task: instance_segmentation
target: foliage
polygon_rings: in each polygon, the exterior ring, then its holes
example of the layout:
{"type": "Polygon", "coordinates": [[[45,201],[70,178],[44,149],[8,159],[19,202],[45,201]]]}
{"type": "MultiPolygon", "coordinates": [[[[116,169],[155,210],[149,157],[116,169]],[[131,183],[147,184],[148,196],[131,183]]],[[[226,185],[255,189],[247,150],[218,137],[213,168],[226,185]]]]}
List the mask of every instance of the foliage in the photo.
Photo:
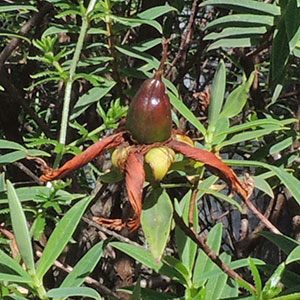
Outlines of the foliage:
{"type": "Polygon", "coordinates": [[[297,265],[300,259],[299,232],[299,114],[300,2],[296,0],[272,1],[248,0],[164,1],[83,0],[5,1],[0,5],[0,98],[2,104],[0,114],[0,299],[70,299],[74,297],[100,299],[226,299],[288,300],[300,298],[300,279],[297,265]],[[92,216],[128,218],[128,201],[122,185],[123,173],[110,164],[111,153],[107,153],[72,174],[70,179],[63,179],[43,185],[38,178],[46,163],[56,168],[69,157],[82,153],[84,149],[116,131],[122,127],[130,101],[143,80],[151,77],[160,64],[162,38],[169,38],[169,51],[163,79],[171,101],[173,124],[192,138],[197,148],[212,152],[233,168],[252,195],[250,201],[264,213],[257,222],[257,211],[251,212],[243,199],[236,195],[202,164],[177,155],[166,177],[160,182],[154,181],[150,166],[145,163],[146,179],[140,231],[115,233],[92,222],[92,216]],[[264,222],[267,218],[272,222],[271,227],[264,222]]]}

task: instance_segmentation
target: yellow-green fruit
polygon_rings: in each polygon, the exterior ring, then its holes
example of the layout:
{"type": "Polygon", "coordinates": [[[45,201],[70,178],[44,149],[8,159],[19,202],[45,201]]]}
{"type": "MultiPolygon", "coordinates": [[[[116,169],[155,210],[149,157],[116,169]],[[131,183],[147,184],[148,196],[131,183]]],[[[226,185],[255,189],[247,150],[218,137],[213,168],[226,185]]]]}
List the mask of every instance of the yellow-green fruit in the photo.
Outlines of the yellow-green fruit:
{"type": "Polygon", "coordinates": [[[111,160],[114,167],[124,170],[125,168],[126,161],[130,150],[131,148],[131,146],[127,146],[129,147],[123,147],[115,149],[113,153],[112,152],[112,156],[111,160]]]}
{"type": "Polygon", "coordinates": [[[185,143],[193,147],[194,145],[194,144],[191,138],[185,135],[177,134],[176,133],[175,138],[176,140],[180,142],[185,143]]]}
{"type": "Polygon", "coordinates": [[[171,149],[167,147],[163,146],[161,147],[153,148],[149,150],[145,156],[145,160],[150,166],[152,170],[154,178],[157,182],[163,179],[167,173],[174,160],[175,156],[175,152],[171,149]]]}

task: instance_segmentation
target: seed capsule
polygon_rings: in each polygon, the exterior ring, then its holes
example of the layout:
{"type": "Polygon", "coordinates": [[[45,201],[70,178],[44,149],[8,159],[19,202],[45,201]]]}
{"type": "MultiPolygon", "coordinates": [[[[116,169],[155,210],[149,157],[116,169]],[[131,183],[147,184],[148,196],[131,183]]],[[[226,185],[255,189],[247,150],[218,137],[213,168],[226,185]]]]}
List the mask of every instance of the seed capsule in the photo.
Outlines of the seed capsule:
{"type": "Polygon", "coordinates": [[[168,140],[171,134],[172,125],[170,99],[166,93],[166,89],[161,77],[162,77],[161,71],[158,71],[152,79],[149,79],[144,82],[135,96],[130,105],[128,112],[126,124],[126,128],[131,134],[134,140],[141,144],[151,144],[157,142],[162,142],[168,140]]]}

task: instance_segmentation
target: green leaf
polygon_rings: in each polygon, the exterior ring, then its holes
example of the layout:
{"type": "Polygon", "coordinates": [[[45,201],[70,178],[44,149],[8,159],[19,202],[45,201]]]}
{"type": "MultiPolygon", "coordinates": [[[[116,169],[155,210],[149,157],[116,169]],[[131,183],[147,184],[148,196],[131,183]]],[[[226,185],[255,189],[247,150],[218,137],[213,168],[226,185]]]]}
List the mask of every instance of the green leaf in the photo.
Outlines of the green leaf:
{"type": "Polygon", "coordinates": [[[0,165],[3,164],[9,164],[22,159],[26,157],[26,153],[22,151],[14,151],[0,156],[0,165]]]}
{"type": "Polygon", "coordinates": [[[265,284],[263,291],[263,299],[274,299],[273,297],[277,296],[282,290],[282,288],[279,284],[280,281],[285,270],[285,264],[284,262],[279,265],[271,276],[265,284]]]}
{"type": "Polygon", "coordinates": [[[40,260],[37,269],[37,276],[41,281],[45,274],[52,265],[57,258],[61,253],[72,236],[86,208],[90,202],[94,197],[86,197],[74,205],[64,216],[56,226],[48,241],[48,242],[44,250],[43,255],[40,260]]]}
{"type": "Polygon", "coordinates": [[[207,135],[206,139],[209,144],[212,142],[213,137],[216,126],[223,103],[224,99],[226,80],[226,74],[225,65],[223,60],[221,60],[214,77],[212,85],[210,102],[208,110],[208,124],[207,135]]]}
{"type": "Polygon", "coordinates": [[[163,262],[165,262],[173,268],[177,270],[183,276],[187,282],[190,280],[191,274],[187,268],[181,261],[176,258],[169,255],[165,255],[163,258],[163,262]]]}
{"type": "Polygon", "coordinates": [[[221,32],[214,32],[207,34],[204,38],[204,40],[215,40],[223,38],[234,37],[248,37],[266,34],[267,30],[265,26],[260,26],[258,27],[228,27],[224,28],[221,32]]]}
{"type": "Polygon", "coordinates": [[[95,87],[91,89],[81,97],[79,99],[76,103],[73,109],[73,112],[70,117],[70,120],[73,120],[83,113],[86,109],[94,103],[101,99],[103,97],[114,87],[116,83],[113,81],[107,83],[100,87],[95,87]]]}
{"type": "Polygon", "coordinates": [[[233,165],[259,167],[265,168],[271,170],[279,179],[289,190],[292,195],[296,200],[300,205],[300,191],[298,187],[300,186],[300,181],[295,177],[289,173],[285,170],[268,164],[256,161],[244,160],[224,160],[224,162],[230,165],[233,165]]]}
{"type": "Polygon", "coordinates": [[[291,294],[278,297],[272,298],[272,300],[296,300],[300,299],[300,293],[295,293],[291,294]]]}
{"type": "Polygon", "coordinates": [[[91,288],[87,287],[66,287],[64,288],[55,288],[48,291],[46,295],[47,297],[58,298],[56,297],[61,297],[65,298],[75,296],[80,296],[87,297],[100,300],[102,299],[98,292],[91,288]]]}
{"type": "Polygon", "coordinates": [[[24,151],[25,153],[26,149],[26,148],[19,144],[15,142],[10,141],[2,139],[0,139],[0,149],[10,149],[24,151]]]}
{"type": "Polygon", "coordinates": [[[284,18],[282,18],[279,23],[276,30],[275,30],[271,52],[270,78],[270,86],[275,87],[278,83],[282,83],[285,76],[285,68],[288,62],[290,54],[289,42],[286,31],[286,24],[284,18]]]}
{"type": "Polygon", "coordinates": [[[291,238],[284,235],[281,235],[275,234],[271,232],[262,232],[258,234],[268,239],[269,240],[282,250],[285,254],[289,254],[295,249],[299,246],[299,243],[291,238]]]}
{"type": "Polygon", "coordinates": [[[289,137],[277,143],[270,148],[269,153],[271,155],[276,154],[274,153],[278,153],[290,146],[292,145],[293,141],[293,137],[289,137]]]}
{"type": "Polygon", "coordinates": [[[255,72],[252,72],[248,80],[239,86],[229,94],[228,98],[226,99],[225,104],[222,111],[220,115],[220,118],[231,118],[239,114],[245,105],[246,104],[249,90],[253,82],[255,76],[255,72]]]}
{"type": "Polygon", "coordinates": [[[4,30],[0,30],[0,36],[12,37],[20,39],[25,41],[29,43],[31,43],[30,39],[22,35],[14,33],[15,32],[11,32],[4,30]]]}
{"type": "Polygon", "coordinates": [[[280,121],[275,119],[260,119],[262,120],[257,120],[244,123],[239,125],[233,126],[228,129],[226,129],[217,133],[215,136],[215,138],[216,138],[221,135],[228,134],[226,135],[242,131],[247,130],[251,128],[262,127],[266,127],[272,125],[280,127],[285,125],[291,123],[295,122],[295,119],[288,119],[280,121]]]}
{"type": "Polygon", "coordinates": [[[207,49],[207,51],[209,51],[220,48],[220,47],[225,48],[244,47],[251,47],[257,45],[257,44],[259,40],[257,37],[242,37],[238,38],[223,38],[216,41],[211,44],[207,49]]]}
{"type": "Polygon", "coordinates": [[[9,180],[7,180],[7,184],[9,205],[12,224],[13,229],[17,244],[22,258],[31,275],[35,274],[35,266],[34,262],[33,251],[31,243],[31,239],[28,228],[26,219],[22,207],[15,190],[13,186],[9,180]]]}
{"type": "Polygon", "coordinates": [[[300,261],[300,245],[297,246],[291,251],[286,260],[286,264],[288,264],[296,261],[300,261]]]}
{"type": "MultiPolygon", "coordinates": [[[[228,279],[228,275],[223,272],[222,272],[215,276],[209,279],[208,280],[205,286],[206,288],[205,300],[211,299],[215,299],[232,298],[238,295],[238,288],[237,284],[233,281],[227,283],[228,279]]],[[[225,252],[223,252],[220,256],[221,260],[228,265],[229,265],[231,260],[231,256],[225,252]]]]}
{"type": "Polygon", "coordinates": [[[8,4],[10,5],[1,4],[0,7],[0,13],[9,12],[9,11],[22,10],[31,10],[37,12],[38,12],[38,9],[35,7],[31,5],[16,5],[8,4]]]}
{"type": "Polygon", "coordinates": [[[252,27],[257,25],[272,26],[274,25],[274,17],[272,16],[263,15],[243,14],[234,14],[232,15],[224,16],[216,19],[209,23],[205,28],[206,30],[209,29],[219,28],[226,27],[252,27]]]}
{"type": "MultiPolygon", "coordinates": [[[[217,267],[203,251],[204,250],[200,250],[197,258],[193,275],[193,283],[197,285],[198,286],[199,286],[206,280],[201,280],[200,277],[203,273],[209,272],[213,270],[217,267]]],[[[222,236],[222,223],[218,223],[211,229],[208,235],[206,244],[217,254],[218,254],[221,246],[222,236]]]]}
{"type": "Polygon", "coordinates": [[[274,197],[274,195],[273,191],[271,187],[266,180],[259,176],[252,176],[252,177],[254,181],[255,188],[259,189],[260,190],[268,195],[272,198],[274,197]]]}
{"type": "Polygon", "coordinates": [[[150,66],[154,69],[158,69],[159,65],[159,61],[154,57],[148,54],[137,50],[132,47],[124,46],[116,46],[116,49],[121,53],[134,58],[140,59],[144,61],[150,66]]]}
{"type": "Polygon", "coordinates": [[[242,209],[240,204],[232,198],[221,193],[210,189],[205,188],[198,186],[199,190],[205,192],[206,194],[210,194],[225,201],[226,202],[234,206],[241,212],[242,212],[242,209]]]}
{"type": "Polygon", "coordinates": [[[296,1],[289,1],[285,11],[284,19],[285,23],[286,31],[289,43],[289,47],[290,53],[292,53],[299,42],[300,38],[300,17],[299,19],[300,11],[300,7],[297,7],[296,1]]]}
{"type": "Polygon", "coordinates": [[[113,242],[109,245],[125,253],[131,257],[135,259],[146,266],[152,269],[156,272],[167,276],[172,279],[177,281],[184,285],[186,282],[183,276],[176,270],[163,262],[157,263],[153,257],[153,255],[149,252],[137,246],[124,243],[120,242],[113,242]]]}
{"type": "Polygon", "coordinates": [[[138,14],[137,16],[143,19],[147,19],[152,20],[157,18],[160,16],[172,11],[177,11],[177,9],[173,7],[168,5],[163,5],[165,6],[156,6],[146,10],[138,14]]]}
{"type": "Polygon", "coordinates": [[[272,132],[279,129],[279,128],[274,126],[267,129],[262,129],[258,130],[250,131],[245,132],[234,135],[232,138],[221,143],[217,146],[217,150],[218,148],[219,150],[226,146],[234,144],[259,138],[271,133],[272,132]]]}
{"type": "Polygon", "coordinates": [[[180,114],[186,118],[193,126],[200,131],[203,136],[207,135],[206,134],[206,130],[204,126],[202,124],[191,111],[184,103],[173,94],[172,93],[168,93],[169,95],[171,104],[178,110],[180,114]]]}
{"type": "Polygon", "coordinates": [[[140,300],[141,298],[141,292],[140,279],[139,277],[134,287],[131,298],[129,299],[132,300],[140,300]]]}
{"type": "MultiPolygon", "coordinates": [[[[0,249],[0,271],[2,275],[0,275],[0,277],[5,277],[6,275],[10,275],[14,277],[12,281],[16,280],[16,281],[19,282],[32,282],[32,279],[30,275],[12,258],[0,249]],[[10,271],[9,272],[9,273],[6,272],[10,271]],[[19,281],[17,281],[17,280],[21,280],[19,281]]],[[[11,279],[4,279],[2,280],[7,280],[9,281],[11,279]]]]}
{"type": "MultiPolygon", "coordinates": [[[[68,274],[60,286],[60,288],[73,287],[78,287],[83,283],[85,279],[94,269],[103,255],[104,248],[105,248],[107,243],[103,241],[101,241],[92,247],[80,260],[75,266],[72,272],[68,274]]],[[[56,300],[60,300],[66,298],[58,298],[56,300]]]]}
{"type": "Polygon", "coordinates": [[[171,224],[173,216],[173,206],[171,201],[166,191],[160,188],[155,188],[145,200],[144,202],[141,219],[141,223],[146,239],[149,244],[152,253],[154,258],[157,263],[160,261],[168,240],[171,228],[171,224]]]}
{"type": "Polygon", "coordinates": [[[238,1],[234,0],[208,0],[203,2],[199,5],[199,7],[203,7],[204,6],[209,5],[226,8],[231,9],[235,11],[239,11],[253,13],[268,14],[276,16],[278,16],[282,13],[280,7],[275,5],[257,1],[249,0],[238,1]]]}
{"type": "Polygon", "coordinates": [[[260,275],[258,270],[256,266],[252,260],[250,256],[248,259],[249,263],[249,265],[255,284],[255,286],[257,290],[258,295],[260,295],[262,290],[262,283],[260,275]]]}

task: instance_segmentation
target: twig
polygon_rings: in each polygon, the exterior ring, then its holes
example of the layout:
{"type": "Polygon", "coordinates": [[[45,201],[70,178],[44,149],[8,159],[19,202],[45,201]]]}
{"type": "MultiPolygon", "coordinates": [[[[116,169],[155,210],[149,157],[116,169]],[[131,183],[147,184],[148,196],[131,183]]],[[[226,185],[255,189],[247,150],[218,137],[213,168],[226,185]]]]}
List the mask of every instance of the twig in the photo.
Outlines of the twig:
{"type": "Polygon", "coordinates": [[[276,234],[282,235],[282,233],[266,218],[253,204],[250,200],[249,198],[245,199],[244,199],[246,204],[248,207],[260,220],[270,231],[276,234]]]}
{"type": "MultiPolygon", "coordinates": [[[[106,16],[106,23],[108,42],[109,49],[112,59],[112,69],[113,73],[112,74],[113,78],[116,83],[116,87],[118,94],[119,99],[120,97],[121,103],[121,104],[125,104],[124,102],[120,76],[119,72],[119,68],[117,60],[117,56],[115,48],[115,42],[112,27],[112,20],[110,16],[106,16]]],[[[107,6],[110,10],[111,7],[110,0],[106,0],[107,6]]]]}
{"type": "Polygon", "coordinates": [[[20,162],[13,162],[12,164],[19,168],[20,170],[30,177],[39,185],[43,185],[43,184],[35,174],[28,168],[23,164],[20,162]]]}
{"type": "MultiPolygon", "coordinates": [[[[24,35],[26,36],[29,31],[35,26],[40,23],[41,19],[54,8],[52,4],[47,2],[39,11],[39,12],[32,17],[21,29],[19,33],[19,35],[24,35]]],[[[15,37],[13,38],[12,38],[10,42],[2,51],[0,55],[0,72],[5,62],[9,57],[13,51],[19,44],[21,40],[20,38],[15,37]]]]}
{"type": "MultiPolygon", "coordinates": [[[[106,287],[100,283],[96,280],[89,276],[85,277],[85,282],[90,285],[94,286],[99,292],[113,297],[118,300],[122,300],[117,294],[106,287]]],[[[54,263],[55,266],[64,271],[68,273],[70,273],[72,272],[74,268],[66,264],[63,264],[57,260],[54,263]]],[[[41,251],[37,250],[36,253],[37,256],[41,258],[43,254],[41,251]]]]}
{"type": "Polygon", "coordinates": [[[92,226],[108,235],[109,235],[117,239],[118,240],[138,247],[144,249],[141,245],[119,234],[114,231],[110,230],[107,228],[103,226],[102,226],[95,222],[85,217],[83,217],[82,220],[89,225],[92,226]]]}
{"type": "Polygon", "coordinates": [[[188,24],[186,30],[186,31],[182,39],[179,50],[176,56],[169,67],[168,68],[165,73],[165,77],[167,77],[171,70],[175,65],[178,61],[180,58],[181,60],[181,65],[184,66],[186,59],[186,54],[189,48],[192,35],[193,35],[193,28],[197,14],[199,5],[198,4],[198,0],[194,0],[191,13],[188,24]]]}
{"type": "Polygon", "coordinates": [[[237,279],[247,284],[256,293],[258,292],[257,291],[255,287],[251,284],[245,280],[237,273],[233,270],[219,258],[219,257],[205,242],[194,230],[186,226],[186,225],[177,213],[178,212],[174,211],[174,218],[176,223],[184,233],[188,236],[198,245],[200,249],[202,249],[209,258],[219,267],[231,278],[235,280],[237,279]]]}

